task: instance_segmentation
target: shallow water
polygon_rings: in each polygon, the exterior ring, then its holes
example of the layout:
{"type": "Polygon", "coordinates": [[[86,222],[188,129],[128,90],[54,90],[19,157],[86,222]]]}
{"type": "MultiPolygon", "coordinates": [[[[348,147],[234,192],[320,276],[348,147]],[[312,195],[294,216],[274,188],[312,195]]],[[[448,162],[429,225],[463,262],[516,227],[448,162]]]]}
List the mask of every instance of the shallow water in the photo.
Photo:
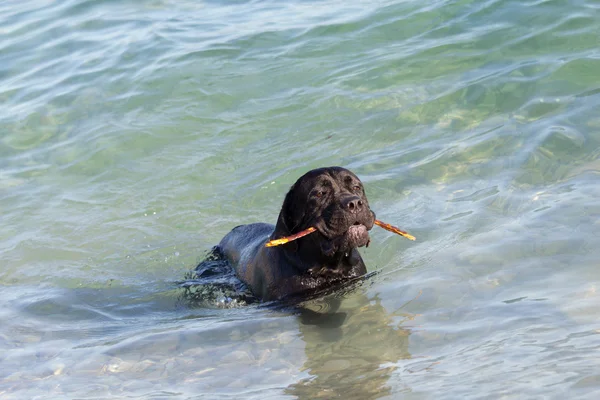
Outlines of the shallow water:
{"type": "Polygon", "coordinates": [[[600,175],[600,4],[596,1],[237,1],[6,1],[0,4],[0,231],[0,396],[4,399],[43,398],[348,398],[596,398],[600,393],[599,343],[600,175]],[[286,190],[305,170],[326,165],[343,165],[360,175],[378,217],[412,232],[418,240],[412,243],[380,229],[372,231],[371,247],[361,250],[369,269],[380,273],[356,290],[344,294],[339,310],[317,321],[295,311],[254,306],[228,309],[189,306],[177,284],[230,228],[241,223],[275,220],[286,190]]]}

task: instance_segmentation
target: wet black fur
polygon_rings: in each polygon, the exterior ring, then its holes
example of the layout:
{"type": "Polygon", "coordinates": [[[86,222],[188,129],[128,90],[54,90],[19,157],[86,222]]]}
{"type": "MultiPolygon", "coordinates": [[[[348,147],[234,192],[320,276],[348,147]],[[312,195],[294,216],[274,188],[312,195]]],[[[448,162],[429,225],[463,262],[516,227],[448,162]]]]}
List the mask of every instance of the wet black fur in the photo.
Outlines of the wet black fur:
{"type": "Polygon", "coordinates": [[[257,223],[238,226],[228,233],[217,246],[233,267],[237,275],[251,290],[255,296],[265,301],[276,300],[321,290],[364,275],[367,270],[357,248],[368,244],[368,232],[373,226],[375,215],[370,209],[361,181],[349,170],[337,166],[311,170],[297,180],[285,197],[276,225],[257,223]],[[292,242],[275,247],[264,247],[267,241],[291,235],[311,227],[317,228],[316,232],[292,242]]]}

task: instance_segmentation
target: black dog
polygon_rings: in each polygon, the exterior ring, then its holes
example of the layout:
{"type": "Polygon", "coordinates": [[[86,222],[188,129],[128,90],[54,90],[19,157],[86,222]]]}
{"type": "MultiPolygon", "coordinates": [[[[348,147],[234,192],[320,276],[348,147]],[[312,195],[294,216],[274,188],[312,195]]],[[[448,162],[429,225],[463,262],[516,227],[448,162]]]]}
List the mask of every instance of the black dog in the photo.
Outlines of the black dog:
{"type": "Polygon", "coordinates": [[[369,243],[369,231],[374,224],[375,215],[370,209],[361,181],[349,170],[338,167],[328,167],[310,171],[297,180],[287,194],[275,226],[263,223],[237,226],[220,241],[219,248],[234,267],[239,278],[249,286],[254,295],[264,300],[274,300],[317,291],[365,274],[367,269],[357,249],[369,243]],[[275,247],[264,247],[268,241],[292,235],[313,226],[317,231],[295,241],[275,247]]]}

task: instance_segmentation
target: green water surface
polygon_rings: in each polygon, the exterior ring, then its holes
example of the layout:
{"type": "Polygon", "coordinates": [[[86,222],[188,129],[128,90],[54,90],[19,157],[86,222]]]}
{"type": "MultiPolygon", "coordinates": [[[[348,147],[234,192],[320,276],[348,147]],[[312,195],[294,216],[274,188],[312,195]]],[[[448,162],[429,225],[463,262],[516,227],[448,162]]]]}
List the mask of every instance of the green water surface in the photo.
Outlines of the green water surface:
{"type": "Polygon", "coordinates": [[[600,394],[600,236],[600,4],[597,0],[481,1],[344,1],[110,0],[6,1],[0,4],[0,398],[4,399],[200,399],[325,399],[598,398],[600,394]],[[380,219],[406,229],[418,238],[413,243],[380,229],[372,231],[370,248],[360,250],[370,271],[380,271],[369,283],[344,296],[340,309],[325,323],[315,325],[291,311],[254,307],[228,309],[192,307],[185,303],[176,284],[234,225],[262,221],[274,223],[287,188],[308,169],[336,164],[351,169],[363,180],[371,205],[380,219]]]}

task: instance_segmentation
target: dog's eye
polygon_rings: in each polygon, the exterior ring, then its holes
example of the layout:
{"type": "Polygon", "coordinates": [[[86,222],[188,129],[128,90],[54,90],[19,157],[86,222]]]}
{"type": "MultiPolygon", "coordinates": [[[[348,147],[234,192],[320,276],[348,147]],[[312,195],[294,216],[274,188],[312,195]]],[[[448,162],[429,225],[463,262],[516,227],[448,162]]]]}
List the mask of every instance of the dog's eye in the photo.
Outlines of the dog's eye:
{"type": "Polygon", "coordinates": [[[325,195],[325,191],[321,190],[318,190],[314,192],[314,196],[318,198],[323,197],[325,195]]]}

